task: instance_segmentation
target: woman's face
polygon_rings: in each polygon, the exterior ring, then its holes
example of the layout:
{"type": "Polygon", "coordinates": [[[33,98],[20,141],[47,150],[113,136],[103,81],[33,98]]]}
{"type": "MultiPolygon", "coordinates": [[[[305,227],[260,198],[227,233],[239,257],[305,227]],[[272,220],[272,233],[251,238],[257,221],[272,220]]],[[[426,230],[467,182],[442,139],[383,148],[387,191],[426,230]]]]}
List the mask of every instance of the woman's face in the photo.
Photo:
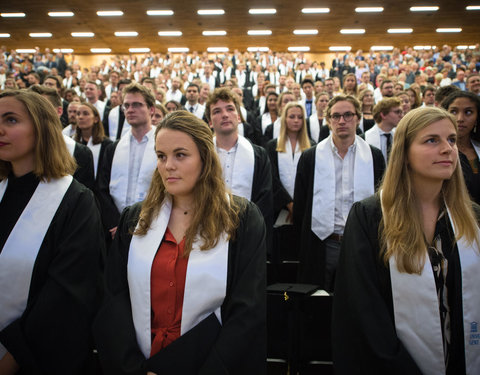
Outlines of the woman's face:
{"type": "Polygon", "coordinates": [[[177,105],[176,107],[175,103],[170,102],[166,104],[166,108],[169,113],[171,113],[177,110],[177,105]]]}
{"type": "Polygon", "coordinates": [[[413,105],[414,107],[416,101],[416,97],[415,93],[411,90],[409,90],[408,92],[407,90],[408,97],[409,95],[410,103],[411,108],[413,108],[413,105]]]}
{"type": "Polygon", "coordinates": [[[267,107],[269,111],[276,111],[277,107],[277,96],[275,95],[270,95],[267,100],[267,107]]]}
{"type": "Polygon", "coordinates": [[[327,95],[321,95],[317,102],[317,113],[324,115],[323,114],[324,110],[326,109],[328,105],[329,99],[327,95]]]}
{"type": "Polygon", "coordinates": [[[419,131],[413,140],[407,152],[407,163],[410,174],[415,185],[423,184],[440,183],[450,178],[455,170],[457,166],[458,153],[456,143],[457,137],[455,127],[449,119],[442,119],[431,124],[419,131]]]}
{"type": "Polygon", "coordinates": [[[300,98],[301,94],[300,93],[300,86],[298,85],[294,85],[292,89],[292,91],[296,98],[300,98]]]}
{"type": "Polygon", "coordinates": [[[12,166],[13,172],[16,176],[22,176],[27,173],[31,172],[34,168],[35,138],[35,132],[32,120],[23,103],[12,97],[5,97],[0,99],[0,160],[10,162],[12,166]]]}
{"type": "Polygon", "coordinates": [[[84,105],[80,105],[77,110],[77,116],[76,123],[79,128],[83,131],[92,129],[95,123],[98,119],[94,114],[93,112],[88,106],[84,105]]]}
{"type": "Polygon", "coordinates": [[[347,90],[352,90],[354,89],[356,80],[355,77],[351,76],[347,76],[344,83],[344,88],[347,90]]]}
{"type": "Polygon", "coordinates": [[[287,132],[293,133],[297,133],[302,129],[304,121],[303,114],[302,110],[298,107],[292,107],[287,111],[286,116],[286,120],[287,132]]]}
{"type": "Polygon", "coordinates": [[[373,92],[369,91],[368,92],[367,91],[363,97],[362,103],[363,105],[367,105],[372,106],[374,103],[374,97],[373,92]]]}
{"type": "Polygon", "coordinates": [[[192,138],[187,134],[178,130],[162,129],[157,134],[155,148],[158,160],[157,163],[157,168],[165,187],[169,194],[175,197],[192,198],[194,190],[202,170],[203,166],[198,148],[192,138]]]}
{"type": "Polygon", "coordinates": [[[411,104],[409,95],[405,94],[399,96],[397,97],[401,100],[401,104],[404,115],[410,111],[411,109],[411,104]]]}
{"type": "Polygon", "coordinates": [[[163,119],[164,117],[163,113],[160,109],[156,108],[155,107],[155,111],[153,115],[152,116],[152,125],[157,126],[158,126],[163,119]]]}
{"type": "Polygon", "coordinates": [[[456,117],[458,128],[458,138],[468,137],[474,128],[477,122],[478,116],[477,108],[474,102],[473,102],[468,98],[462,97],[464,98],[458,98],[453,101],[448,108],[448,112],[452,113],[456,117]]]}
{"type": "Polygon", "coordinates": [[[296,101],[293,95],[289,94],[286,94],[282,96],[281,106],[280,110],[282,110],[285,106],[287,104],[290,102],[296,101]]]}

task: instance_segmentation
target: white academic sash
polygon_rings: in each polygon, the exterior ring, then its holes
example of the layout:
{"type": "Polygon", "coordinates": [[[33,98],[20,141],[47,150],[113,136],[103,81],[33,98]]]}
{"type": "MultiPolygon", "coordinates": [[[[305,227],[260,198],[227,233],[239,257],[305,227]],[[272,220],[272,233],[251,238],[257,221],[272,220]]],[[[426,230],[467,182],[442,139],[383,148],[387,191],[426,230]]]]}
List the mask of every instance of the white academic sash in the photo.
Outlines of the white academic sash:
{"type": "Polygon", "coordinates": [[[295,152],[292,158],[292,148],[290,140],[287,137],[285,144],[286,152],[277,152],[278,162],[278,167],[280,180],[282,184],[293,199],[294,195],[295,180],[297,167],[299,159],[302,153],[300,149],[299,143],[297,140],[295,152]]]}
{"type": "Polygon", "coordinates": [[[272,131],[273,136],[272,139],[278,139],[280,131],[281,125],[281,119],[282,118],[278,117],[273,124],[273,133],[272,131]]]}
{"type": "MultiPolygon", "coordinates": [[[[110,185],[109,184],[110,192],[116,206],[120,213],[126,207],[127,191],[129,172],[130,136],[133,136],[130,131],[122,137],[116,147],[112,163],[110,185]]],[[[145,198],[156,166],[157,159],[154,150],[154,129],[152,128],[146,135],[148,140],[142,160],[137,183],[135,197],[136,202],[141,201],[145,198]]]]}
{"type": "MultiPolygon", "coordinates": [[[[116,106],[110,111],[108,120],[109,128],[109,134],[110,134],[109,138],[113,141],[117,140],[116,139],[119,124],[120,106],[116,106]]],[[[122,137],[129,131],[130,127],[130,125],[126,119],[125,119],[123,124],[121,136],[119,137],[122,137]]]]}
{"type": "Polygon", "coordinates": [[[310,131],[310,135],[312,140],[316,142],[318,142],[320,135],[320,126],[317,115],[315,114],[314,114],[309,117],[310,131]]]}
{"type": "MultiPolygon", "coordinates": [[[[332,147],[333,142],[331,135],[316,146],[314,181],[313,191],[312,214],[311,229],[322,241],[334,232],[335,208],[335,184],[336,178],[332,147]]],[[[374,169],[372,152],[369,145],[360,137],[356,136],[356,145],[354,171],[354,202],[364,199],[374,194],[374,169]]]]}
{"type": "Polygon", "coordinates": [[[99,160],[100,151],[101,147],[101,143],[95,144],[94,146],[93,141],[91,136],[87,144],[87,146],[91,151],[93,156],[94,168],[94,176],[96,179],[99,160]]]}
{"type": "MultiPolygon", "coordinates": [[[[11,232],[0,254],[0,307],[0,331],[22,315],[26,307],[29,294],[31,278],[34,266],[39,250],[53,218],[61,202],[73,179],[72,176],[67,176],[48,182],[40,182],[31,198],[11,232]]],[[[2,180],[0,184],[0,202],[3,197],[9,180],[2,180]]],[[[0,344],[0,359],[6,352],[5,347],[0,344]]]]}
{"type": "MultiPolygon", "coordinates": [[[[427,375],[445,374],[444,352],[438,299],[435,281],[429,257],[426,253],[426,260],[421,275],[398,272],[395,257],[389,258],[395,325],[398,336],[422,372],[427,375]]],[[[477,326],[480,321],[480,255],[477,249],[470,245],[462,237],[457,244],[461,264],[462,278],[463,321],[464,329],[466,371],[468,375],[480,374],[480,333],[477,326]]],[[[456,230],[449,211],[448,212],[450,221],[455,233],[456,230]]]]}
{"type": "Polygon", "coordinates": [[[480,158],[480,143],[478,141],[472,140],[471,139],[471,143],[474,148],[475,151],[478,158],[480,158]]]}
{"type": "Polygon", "coordinates": [[[74,154],[75,146],[76,146],[76,142],[70,137],[64,134],[62,134],[64,138],[67,148],[71,156],[75,155],[74,154]]]}
{"type": "Polygon", "coordinates": [[[271,116],[269,112],[265,112],[262,116],[261,118],[261,122],[262,134],[263,136],[265,133],[265,131],[268,125],[270,125],[272,122],[271,116]]]}
{"type": "Polygon", "coordinates": [[[255,163],[255,156],[252,144],[242,136],[238,135],[238,145],[235,157],[233,169],[232,182],[231,189],[234,194],[250,200],[252,199],[252,192],[255,163]]]}
{"type": "Polygon", "coordinates": [[[239,135],[244,136],[244,125],[243,123],[239,123],[237,128],[238,132],[239,135]]]}
{"type": "MultiPolygon", "coordinates": [[[[221,324],[221,309],[226,293],[228,262],[228,249],[229,243],[224,234],[219,240],[216,246],[212,249],[201,251],[199,239],[195,240],[188,260],[182,312],[181,335],[186,333],[214,311],[221,324]]],[[[154,259],[162,240],[169,222],[172,205],[171,200],[166,198],[158,215],[152,222],[151,227],[145,236],[133,236],[130,246],[128,260],[128,280],[134,325],[140,349],[146,358],[150,358],[151,346],[151,270],[154,259]]]]}

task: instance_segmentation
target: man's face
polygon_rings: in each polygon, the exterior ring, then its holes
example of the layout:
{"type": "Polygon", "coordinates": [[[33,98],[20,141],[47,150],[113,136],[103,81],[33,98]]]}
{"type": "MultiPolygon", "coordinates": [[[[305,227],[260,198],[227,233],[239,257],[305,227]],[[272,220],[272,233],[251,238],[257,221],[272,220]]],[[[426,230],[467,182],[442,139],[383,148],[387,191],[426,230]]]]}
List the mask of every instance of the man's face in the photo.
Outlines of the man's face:
{"type": "Polygon", "coordinates": [[[370,74],[368,72],[364,72],[362,75],[362,82],[368,84],[370,81],[370,74]]]}
{"type": "Polygon", "coordinates": [[[230,135],[237,131],[238,124],[240,121],[240,116],[236,109],[235,103],[231,102],[227,102],[220,100],[210,106],[210,125],[218,135],[230,135]]]}
{"type": "Polygon", "coordinates": [[[130,125],[133,127],[138,127],[152,124],[151,123],[151,118],[154,112],[154,107],[148,108],[147,104],[143,96],[139,93],[127,93],[124,98],[124,102],[123,102],[125,117],[130,125]]]}
{"type": "Polygon", "coordinates": [[[394,86],[393,82],[386,82],[381,89],[381,93],[383,97],[393,97],[394,93],[394,86]]]}
{"type": "Polygon", "coordinates": [[[463,82],[465,77],[465,72],[462,70],[458,70],[456,76],[459,81],[463,82]]]}
{"type": "Polygon", "coordinates": [[[282,86],[285,86],[286,81],[286,77],[284,76],[280,76],[279,80],[279,84],[282,86]]]}
{"type": "Polygon", "coordinates": [[[313,86],[309,83],[304,83],[304,85],[302,87],[304,93],[308,99],[311,99],[313,95],[313,86]]]}
{"type": "Polygon", "coordinates": [[[403,117],[403,109],[399,106],[395,106],[397,107],[392,107],[387,114],[385,114],[381,113],[382,121],[385,124],[392,127],[395,127],[403,117]]]}
{"type": "Polygon", "coordinates": [[[85,95],[88,100],[91,101],[96,102],[94,101],[98,100],[98,93],[97,86],[91,83],[87,83],[85,87],[85,95]]]}
{"type": "Polygon", "coordinates": [[[480,93],[480,75],[474,75],[469,78],[467,82],[467,90],[477,94],[480,93]]]}
{"type": "Polygon", "coordinates": [[[210,89],[209,85],[203,85],[201,89],[200,96],[204,99],[208,98],[209,92],[210,94],[210,89]]]}
{"type": "Polygon", "coordinates": [[[176,77],[172,79],[172,90],[174,90],[174,91],[179,89],[181,84],[179,78],[176,77]]]}
{"type": "Polygon", "coordinates": [[[120,104],[119,95],[117,92],[112,92],[110,98],[111,108],[118,106],[120,104]]]}
{"type": "Polygon", "coordinates": [[[435,95],[434,91],[430,90],[427,91],[426,90],[423,96],[423,100],[426,106],[433,106],[435,101],[435,95]]]}
{"type": "Polygon", "coordinates": [[[290,92],[293,88],[293,86],[295,82],[293,79],[293,78],[290,77],[286,79],[286,86],[290,92]]]}
{"type": "Polygon", "coordinates": [[[112,73],[110,76],[110,80],[112,84],[113,85],[117,85],[117,84],[119,80],[119,75],[116,73],[112,73]]]}
{"type": "Polygon", "coordinates": [[[333,80],[326,80],[325,82],[325,86],[326,90],[329,94],[333,93],[334,89],[334,84],[333,80]]]}
{"type": "Polygon", "coordinates": [[[33,74],[29,74],[27,77],[27,79],[30,85],[32,85],[38,83],[36,78],[33,74]]]}
{"type": "Polygon", "coordinates": [[[58,91],[57,88],[57,84],[55,80],[51,78],[47,78],[44,82],[43,85],[52,89],[54,89],[58,91]]]}
{"type": "Polygon", "coordinates": [[[68,106],[67,112],[68,114],[68,120],[70,124],[76,124],[76,122],[77,110],[79,106],[77,103],[73,102],[68,106]]]}
{"type": "Polygon", "coordinates": [[[189,103],[193,104],[197,103],[199,96],[198,88],[194,86],[191,86],[187,88],[186,97],[189,103]]]}

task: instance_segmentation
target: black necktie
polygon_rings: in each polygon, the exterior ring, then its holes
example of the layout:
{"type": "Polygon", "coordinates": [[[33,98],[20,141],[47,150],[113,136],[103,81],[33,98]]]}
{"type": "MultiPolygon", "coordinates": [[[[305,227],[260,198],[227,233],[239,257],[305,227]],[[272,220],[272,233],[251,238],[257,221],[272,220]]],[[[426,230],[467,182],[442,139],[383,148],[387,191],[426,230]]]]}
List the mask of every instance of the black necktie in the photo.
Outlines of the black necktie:
{"type": "Polygon", "coordinates": [[[389,160],[389,156],[391,149],[391,133],[386,133],[382,134],[386,137],[387,155],[387,161],[389,160]]]}
{"type": "Polygon", "coordinates": [[[192,114],[194,111],[194,107],[192,106],[190,106],[190,109],[189,109],[192,114]]]}

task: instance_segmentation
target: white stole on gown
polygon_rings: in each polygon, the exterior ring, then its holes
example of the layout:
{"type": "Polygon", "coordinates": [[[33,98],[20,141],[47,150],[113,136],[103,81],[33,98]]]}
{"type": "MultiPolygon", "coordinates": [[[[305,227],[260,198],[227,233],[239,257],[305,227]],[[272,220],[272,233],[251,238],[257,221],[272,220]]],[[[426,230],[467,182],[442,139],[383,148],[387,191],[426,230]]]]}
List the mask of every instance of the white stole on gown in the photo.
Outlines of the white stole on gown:
{"type": "MultiPolygon", "coordinates": [[[[332,137],[331,135],[316,146],[315,166],[313,190],[312,213],[311,229],[322,241],[334,232],[335,208],[335,180],[336,182],[334,158],[332,147],[332,137]]],[[[356,145],[354,171],[354,202],[364,199],[374,194],[374,171],[373,158],[370,146],[360,137],[356,136],[356,145]]]]}
{"type": "MultiPolygon", "coordinates": [[[[395,257],[389,258],[395,326],[399,338],[417,364],[423,374],[428,375],[446,374],[446,372],[439,306],[435,281],[429,256],[426,253],[426,260],[421,275],[398,272],[395,257]]],[[[464,338],[465,348],[466,374],[471,375],[480,374],[480,332],[478,326],[480,319],[480,258],[479,249],[474,245],[469,245],[462,237],[457,243],[458,251],[461,264],[464,338]]],[[[455,233],[455,227],[449,211],[449,218],[455,233]]]]}
{"type": "MultiPolygon", "coordinates": [[[[253,180],[255,164],[255,153],[252,145],[245,137],[238,135],[238,144],[233,167],[231,189],[232,193],[241,197],[251,200],[252,196],[253,180]]],[[[216,145],[216,137],[214,137],[214,145],[216,145]]]]}
{"type": "Polygon", "coordinates": [[[92,139],[92,137],[90,137],[89,142],[88,140],[87,146],[91,151],[93,156],[94,168],[94,175],[95,179],[97,175],[98,164],[99,162],[99,158],[101,147],[102,144],[100,143],[94,145],[92,139]]]}
{"type": "MultiPolygon", "coordinates": [[[[228,249],[229,243],[224,234],[213,249],[201,251],[199,237],[194,241],[188,261],[182,311],[181,336],[187,332],[207,317],[214,312],[221,323],[221,309],[226,293],[228,262],[228,249]]],[[[170,217],[172,206],[171,200],[166,198],[158,215],[152,222],[151,227],[145,236],[133,236],[130,246],[128,258],[128,282],[132,309],[132,313],[138,344],[146,359],[150,357],[151,347],[151,270],[154,259],[165,233],[170,217]]]]}
{"type": "MultiPolygon", "coordinates": [[[[72,176],[67,176],[48,182],[40,182],[32,196],[11,232],[0,254],[0,331],[22,315],[26,307],[29,294],[31,279],[38,252],[57,210],[73,180],[72,176]]],[[[2,180],[0,184],[0,202],[7,188],[8,180],[2,180]]],[[[0,343],[0,360],[4,355],[7,349],[0,343]]]]}
{"type": "Polygon", "coordinates": [[[278,139],[280,131],[281,125],[281,117],[278,117],[273,124],[272,135],[273,133],[272,139],[278,139]]]}
{"type": "MultiPolygon", "coordinates": [[[[109,183],[110,193],[120,213],[126,206],[127,192],[129,172],[130,138],[134,136],[129,132],[122,137],[116,147],[112,163],[110,185],[109,183]]],[[[142,160],[137,183],[135,196],[136,202],[141,201],[145,198],[157,163],[157,158],[154,149],[154,133],[155,129],[153,128],[145,135],[149,138],[146,146],[142,160]]]]}
{"type": "Polygon", "coordinates": [[[63,136],[68,150],[71,156],[75,155],[74,154],[75,146],[76,146],[76,142],[70,137],[62,133],[63,136]]]}
{"type": "Polygon", "coordinates": [[[278,167],[280,180],[282,184],[292,198],[293,199],[294,195],[295,179],[298,162],[302,153],[300,149],[299,142],[296,143],[295,153],[293,153],[291,143],[287,136],[285,144],[286,152],[277,152],[278,162],[278,167]]]}

